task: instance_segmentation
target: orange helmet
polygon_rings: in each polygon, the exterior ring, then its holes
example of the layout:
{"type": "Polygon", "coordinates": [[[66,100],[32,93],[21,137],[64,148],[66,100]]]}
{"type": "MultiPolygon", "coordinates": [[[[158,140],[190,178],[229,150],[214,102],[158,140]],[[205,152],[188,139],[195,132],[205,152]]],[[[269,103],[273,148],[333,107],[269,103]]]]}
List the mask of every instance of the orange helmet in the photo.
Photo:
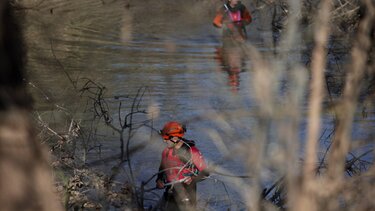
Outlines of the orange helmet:
{"type": "Polygon", "coordinates": [[[164,139],[169,139],[172,137],[178,137],[182,138],[183,137],[186,130],[185,126],[177,122],[172,121],[167,123],[166,123],[163,128],[160,132],[164,139]]]}

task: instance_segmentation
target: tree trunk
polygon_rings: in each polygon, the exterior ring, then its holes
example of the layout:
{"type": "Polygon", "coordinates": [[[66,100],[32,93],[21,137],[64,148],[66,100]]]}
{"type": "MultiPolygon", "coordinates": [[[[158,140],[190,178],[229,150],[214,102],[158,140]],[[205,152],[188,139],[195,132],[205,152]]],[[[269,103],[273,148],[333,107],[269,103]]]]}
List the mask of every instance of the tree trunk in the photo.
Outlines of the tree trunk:
{"type": "Polygon", "coordinates": [[[52,172],[48,164],[48,158],[46,149],[42,147],[41,143],[37,138],[30,116],[32,104],[31,97],[27,94],[24,77],[24,53],[22,37],[9,1],[1,1],[0,4],[0,209],[5,211],[12,210],[62,210],[62,206],[54,192],[52,172]]]}

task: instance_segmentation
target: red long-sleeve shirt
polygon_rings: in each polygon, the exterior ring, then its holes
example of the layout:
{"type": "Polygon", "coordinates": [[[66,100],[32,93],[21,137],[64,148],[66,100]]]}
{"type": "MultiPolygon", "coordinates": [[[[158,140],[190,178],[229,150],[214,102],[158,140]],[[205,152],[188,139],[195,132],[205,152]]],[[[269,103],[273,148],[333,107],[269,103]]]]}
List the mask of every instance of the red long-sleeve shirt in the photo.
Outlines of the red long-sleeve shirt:
{"type": "Polygon", "coordinates": [[[247,25],[251,23],[252,21],[252,17],[250,13],[246,7],[244,5],[240,4],[237,6],[233,8],[228,5],[227,3],[227,10],[224,6],[219,9],[213,21],[213,24],[215,27],[222,28],[224,22],[225,23],[242,22],[242,24],[247,25]]]}
{"type": "Polygon", "coordinates": [[[232,8],[229,4],[225,4],[217,13],[213,21],[214,26],[219,28],[223,28],[223,38],[229,38],[230,40],[243,42],[247,39],[247,35],[246,31],[245,26],[251,23],[252,17],[250,13],[247,9],[243,4],[240,3],[233,7],[232,8]]]}
{"type": "Polygon", "coordinates": [[[191,146],[187,149],[165,148],[162,153],[162,157],[161,164],[159,169],[165,176],[166,182],[171,182],[183,179],[187,176],[195,175],[199,172],[201,172],[207,168],[204,158],[200,151],[195,146],[191,146]],[[183,162],[180,157],[178,150],[189,150],[190,156],[190,160],[183,162]]]}

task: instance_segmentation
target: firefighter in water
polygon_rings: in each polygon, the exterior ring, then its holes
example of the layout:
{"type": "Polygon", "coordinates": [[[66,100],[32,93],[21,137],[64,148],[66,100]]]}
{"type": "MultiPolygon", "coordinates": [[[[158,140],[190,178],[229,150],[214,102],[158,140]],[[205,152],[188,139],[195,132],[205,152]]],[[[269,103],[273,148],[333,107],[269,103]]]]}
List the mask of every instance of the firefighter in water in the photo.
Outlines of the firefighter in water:
{"type": "Polygon", "coordinates": [[[231,39],[235,41],[243,42],[247,39],[246,26],[252,22],[252,17],[250,13],[246,7],[238,0],[229,0],[218,10],[213,22],[214,27],[223,28],[223,39],[231,39]]]}
{"type": "Polygon", "coordinates": [[[197,200],[196,197],[197,182],[208,176],[207,166],[203,156],[196,146],[194,141],[183,138],[186,131],[184,126],[177,122],[167,122],[160,132],[164,141],[167,145],[163,151],[158,176],[156,182],[156,186],[161,189],[166,188],[164,195],[165,199],[164,210],[195,210],[197,200]]]}
{"type": "Polygon", "coordinates": [[[215,17],[213,21],[213,25],[218,28],[223,28],[222,36],[223,34],[223,40],[222,47],[217,48],[215,54],[215,58],[224,71],[228,73],[228,83],[233,93],[237,93],[239,89],[240,79],[240,73],[243,71],[244,59],[245,56],[242,48],[242,44],[247,40],[246,26],[252,22],[252,16],[248,10],[240,1],[236,0],[228,0],[217,12],[215,17]]]}

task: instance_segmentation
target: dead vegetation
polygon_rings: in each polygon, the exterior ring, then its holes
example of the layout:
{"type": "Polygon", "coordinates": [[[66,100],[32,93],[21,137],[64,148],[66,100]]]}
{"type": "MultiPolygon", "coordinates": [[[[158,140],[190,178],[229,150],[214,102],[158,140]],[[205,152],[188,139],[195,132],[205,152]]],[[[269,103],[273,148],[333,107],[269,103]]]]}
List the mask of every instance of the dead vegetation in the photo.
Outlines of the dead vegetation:
{"type": "MultiPolygon", "coordinates": [[[[233,180],[243,198],[239,201],[231,201],[228,191],[226,197],[229,209],[268,210],[374,210],[374,187],[373,145],[374,137],[372,125],[365,129],[368,133],[359,140],[353,138],[353,122],[359,109],[364,120],[374,114],[374,79],[375,6],[372,0],[355,1],[345,0],[266,1],[255,0],[250,3],[256,6],[255,15],[271,17],[268,24],[273,34],[274,55],[265,55],[249,43],[242,48],[252,61],[253,77],[249,83],[253,84],[252,94],[258,106],[252,111],[239,111],[244,113],[251,112],[257,123],[255,128],[248,128],[252,133],[251,138],[238,143],[237,152],[225,147],[225,139],[219,144],[223,157],[233,153],[243,156],[247,162],[248,177],[238,177],[233,180]],[[302,34],[309,34],[308,52],[298,52],[297,56],[308,57],[307,62],[288,60],[288,54],[295,54],[293,46],[302,44],[302,34]],[[332,114],[333,128],[322,128],[321,117],[327,112],[332,114]],[[307,122],[307,138],[302,141],[297,134],[303,121],[307,122]],[[303,110],[305,98],[304,90],[308,90],[307,115],[303,110]],[[287,79],[289,86],[280,94],[281,81],[287,79]],[[264,178],[264,171],[271,170],[277,176],[264,178]]],[[[93,116],[90,124],[83,123],[80,118],[67,108],[58,105],[52,115],[34,112],[34,121],[38,128],[38,138],[48,146],[53,157],[52,165],[56,181],[55,185],[66,210],[144,209],[144,200],[152,200],[145,193],[153,191],[145,188],[151,180],[137,185],[132,170],[132,154],[143,149],[143,145],[130,148],[135,132],[141,128],[152,129],[152,119],[143,103],[148,88],[141,87],[136,96],[108,96],[105,86],[88,78],[73,79],[65,72],[79,97],[87,102],[86,112],[93,116]],[[98,139],[107,135],[97,131],[99,124],[104,124],[118,141],[118,152],[110,157],[101,157],[102,142],[98,139]],[[57,114],[65,116],[63,121],[54,126],[52,121],[57,114]],[[130,176],[128,181],[117,181],[124,172],[130,176]],[[132,103],[125,108],[123,102],[132,103]],[[107,171],[98,168],[103,164],[107,171]],[[95,154],[97,159],[87,158],[95,154]]],[[[30,121],[23,116],[5,109],[9,114],[2,115],[1,129],[13,128],[12,134],[31,130],[27,124],[14,127],[11,122],[30,121]]],[[[46,169],[44,155],[39,149],[39,143],[32,142],[24,148],[18,148],[25,154],[24,150],[36,149],[36,157],[30,156],[28,161],[36,161],[32,167],[46,169]]],[[[207,119],[220,126],[228,135],[229,118],[224,113],[197,117],[207,119]]],[[[44,201],[51,200],[47,189],[29,189],[44,201]]],[[[0,200],[12,203],[17,195],[5,195],[4,191],[15,187],[5,184],[0,200]]],[[[44,0],[23,8],[19,1],[13,1],[18,10],[36,9],[44,0]]],[[[17,158],[8,155],[9,150],[1,152],[0,163],[17,158]]],[[[213,184],[226,190],[225,182],[209,178],[213,184]]],[[[210,198],[202,205],[209,207],[209,203],[218,203],[219,199],[210,198]]],[[[219,137],[223,135],[220,131],[210,131],[212,137],[219,137]]],[[[1,95],[1,105],[8,103],[9,97],[1,95]]],[[[1,130],[1,145],[9,131],[1,130]]],[[[0,184],[9,179],[14,175],[1,177],[0,184]]],[[[36,178],[34,185],[40,183],[46,177],[36,178]]],[[[42,210],[30,203],[29,210],[42,210]]],[[[28,174],[23,171],[13,173],[23,177],[28,174]]],[[[30,201],[25,200],[22,204],[26,207],[30,201]]],[[[59,206],[52,203],[44,203],[51,206],[59,206]]],[[[4,209],[8,203],[1,203],[4,209]]],[[[29,140],[35,140],[33,136],[29,136],[29,140]]]]}

